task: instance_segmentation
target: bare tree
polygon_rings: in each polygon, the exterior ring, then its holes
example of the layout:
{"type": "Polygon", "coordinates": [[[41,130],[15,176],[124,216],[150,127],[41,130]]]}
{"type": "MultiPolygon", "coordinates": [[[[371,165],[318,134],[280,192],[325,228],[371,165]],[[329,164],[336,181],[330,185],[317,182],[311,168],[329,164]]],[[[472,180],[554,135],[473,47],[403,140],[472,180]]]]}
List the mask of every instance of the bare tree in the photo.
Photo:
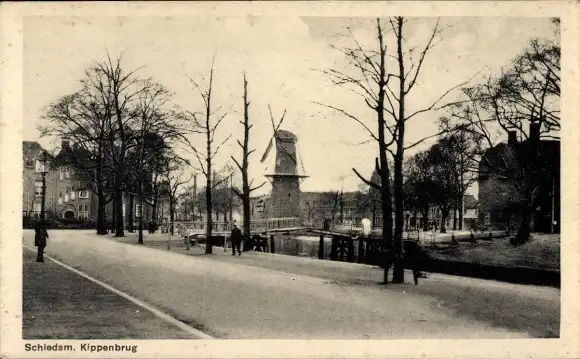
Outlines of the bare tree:
{"type": "Polygon", "coordinates": [[[110,149],[110,142],[115,142],[117,134],[113,132],[112,123],[116,109],[114,96],[118,97],[127,90],[124,86],[131,81],[132,72],[125,77],[119,77],[120,70],[120,57],[114,67],[111,58],[107,56],[107,61],[97,63],[85,70],[85,75],[81,82],[82,88],[73,94],[62,97],[49,105],[43,117],[48,123],[39,127],[42,136],[51,135],[72,141],[75,150],[69,152],[67,165],[75,168],[86,181],[87,185],[97,196],[98,201],[97,220],[97,234],[106,234],[105,206],[113,199],[115,183],[120,186],[120,182],[115,182],[115,178],[110,149]],[[113,67],[119,71],[116,76],[110,74],[113,67]]]}
{"type": "Polygon", "coordinates": [[[243,235],[246,240],[250,240],[251,222],[251,214],[250,201],[251,193],[265,185],[265,181],[261,184],[255,187],[252,187],[253,178],[251,182],[248,175],[249,163],[249,157],[256,149],[250,149],[249,139],[250,141],[250,130],[254,124],[250,124],[249,111],[250,102],[248,100],[247,81],[245,72],[243,78],[244,95],[243,93],[244,111],[244,120],[239,122],[244,126],[244,134],[243,143],[238,140],[237,143],[242,149],[242,159],[241,164],[232,156],[230,156],[242,174],[242,190],[241,192],[232,187],[232,189],[237,196],[242,200],[243,208],[243,235]]]}
{"type": "MultiPolygon", "coordinates": [[[[394,137],[387,138],[387,124],[385,120],[385,114],[386,104],[389,100],[386,92],[388,83],[392,76],[387,70],[387,46],[384,40],[384,31],[380,19],[376,19],[376,31],[378,50],[365,51],[354,37],[355,46],[351,48],[342,48],[338,49],[345,57],[349,63],[357,72],[356,76],[333,69],[323,71],[335,84],[345,87],[362,97],[367,106],[373,111],[376,117],[376,122],[374,126],[368,126],[362,119],[342,108],[326,104],[322,105],[360,124],[377,144],[379,157],[375,159],[375,170],[379,175],[381,183],[376,183],[364,177],[353,167],[355,174],[365,183],[380,193],[383,221],[382,237],[386,247],[392,247],[393,243],[392,234],[393,223],[392,216],[392,202],[390,184],[390,172],[387,155],[388,147],[394,143],[394,137]],[[376,134],[371,128],[377,128],[376,134]]],[[[388,266],[384,265],[384,283],[388,283],[388,266]]],[[[385,255],[385,264],[390,260],[385,255]]]]}
{"type": "MultiPolygon", "coordinates": [[[[152,182],[153,171],[156,169],[149,165],[154,164],[159,152],[163,152],[168,146],[168,142],[180,136],[179,131],[173,123],[168,111],[164,108],[172,96],[163,86],[148,79],[143,81],[141,85],[143,90],[139,94],[134,111],[134,115],[137,119],[138,140],[137,155],[138,159],[135,174],[138,181],[138,188],[139,204],[141,211],[138,221],[138,243],[143,245],[143,207],[145,198],[144,185],[152,182]]],[[[149,192],[151,192],[152,186],[150,186],[149,192]]]]}
{"type": "Polygon", "coordinates": [[[409,158],[405,167],[405,204],[407,208],[415,212],[421,213],[423,220],[423,230],[428,231],[428,218],[430,205],[434,202],[433,195],[436,189],[433,182],[432,168],[429,162],[428,151],[422,151],[409,158]]]}
{"type": "Polygon", "coordinates": [[[378,129],[376,133],[359,118],[339,108],[327,106],[362,125],[372,138],[378,142],[379,156],[375,167],[381,178],[380,185],[368,181],[355,171],[363,181],[380,191],[383,210],[383,238],[391,245],[395,255],[394,260],[393,282],[399,283],[404,282],[402,254],[403,247],[402,236],[404,223],[403,218],[404,207],[403,172],[403,163],[405,151],[422,143],[426,140],[440,135],[439,132],[410,144],[406,143],[405,136],[406,125],[411,120],[426,112],[440,110],[450,105],[441,103],[445,97],[455,89],[465,85],[468,81],[459,84],[446,91],[429,105],[411,113],[407,113],[407,98],[416,86],[428,53],[436,44],[435,40],[443,30],[438,20],[419,55],[419,60],[415,63],[413,55],[418,47],[407,46],[405,39],[405,25],[408,21],[402,17],[395,17],[388,20],[396,42],[396,48],[393,54],[389,54],[384,39],[385,33],[380,18],[376,18],[377,50],[364,50],[356,39],[354,48],[340,49],[351,65],[359,73],[356,77],[337,70],[331,70],[326,72],[338,85],[345,86],[364,99],[365,103],[376,113],[378,129]],[[387,153],[390,153],[394,160],[393,176],[394,189],[393,193],[395,218],[394,229],[394,238],[392,232],[392,199],[390,193],[390,170],[388,166],[387,153]],[[396,63],[396,71],[387,71],[387,58],[394,58],[396,63]],[[393,144],[395,149],[390,149],[393,144]],[[393,85],[392,79],[396,80],[393,85]]]}
{"type": "Polygon", "coordinates": [[[500,74],[489,76],[482,84],[464,89],[469,106],[465,111],[454,111],[450,117],[450,126],[461,126],[478,135],[492,148],[497,147],[496,135],[499,131],[522,140],[516,148],[503,151],[495,151],[493,155],[484,156],[479,170],[480,175],[497,177],[502,180],[512,180],[522,198],[526,199],[526,204],[520,207],[520,216],[521,220],[515,242],[524,243],[529,239],[531,214],[535,207],[535,203],[543,189],[550,191],[550,184],[546,185],[548,173],[554,165],[554,160],[541,151],[540,140],[559,140],[560,118],[560,45],[554,41],[535,39],[500,74]],[[502,157],[501,161],[494,157],[502,157]],[[482,169],[488,173],[481,173],[482,169]]]}
{"type": "Polygon", "coordinates": [[[110,156],[113,175],[112,188],[114,196],[115,228],[115,237],[124,237],[123,200],[123,194],[127,180],[128,173],[127,162],[127,155],[131,149],[137,146],[139,133],[135,128],[135,116],[134,105],[139,96],[145,89],[140,86],[141,81],[135,74],[138,69],[130,71],[126,71],[122,68],[120,55],[114,60],[109,55],[105,61],[96,63],[90,70],[94,75],[95,85],[106,99],[109,115],[111,119],[107,124],[109,126],[107,143],[110,156]]]}
{"type": "MultiPolygon", "coordinates": [[[[212,247],[211,240],[213,227],[212,218],[212,190],[218,186],[221,182],[214,183],[212,178],[214,171],[213,166],[213,162],[220,149],[230,138],[231,134],[216,146],[216,133],[225,118],[229,113],[229,109],[221,111],[221,106],[214,110],[212,106],[212,102],[215,58],[213,59],[211,67],[207,87],[202,89],[198,83],[190,78],[190,81],[200,94],[204,104],[204,111],[200,116],[200,113],[186,110],[181,116],[192,125],[190,130],[192,133],[204,136],[205,147],[205,151],[198,150],[190,141],[186,140],[188,147],[193,153],[197,161],[199,166],[192,165],[203,174],[206,180],[205,193],[207,222],[206,231],[206,235],[207,241],[205,253],[212,254],[212,247]]],[[[226,177],[221,181],[226,181],[226,177]]]]}
{"type": "MultiPolygon", "coordinates": [[[[405,39],[405,25],[408,21],[402,17],[389,18],[389,22],[396,38],[397,47],[395,56],[398,68],[393,76],[398,80],[398,86],[396,90],[389,90],[389,108],[385,109],[393,120],[393,125],[388,128],[394,139],[395,145],[395,151],[391,153],[394,159],[394,193],[395,215],[395,227],[394,240],[397,253],[402,249],[402,235],[404,223],[403,213],[404,209],[403,166],[405,151],[418,145],[431,138],[441,135],[444,131],[431,135],[409,144],[405,141],[405,130],[408,122],[423,113],[440,110],[452,105],[452,103],[443,103],[444,99],[453,91],[469,82],[471,79],[456,85],[445,91],[429,105],[411,113],[407,113],[407,98],[415,87],[426,59],[429,52],[436,44],[435,40],[444,31],[438,19],[434,26],[425,45],[420,52],[416,66],[413,60],[413,54],[415,47],[408,46],[405,39]]],[[[404,282],[403,266],[401,261],[395,261],[393,282],[404,282]]]]}
{"type": "Polygon", "coordinates": [[[184,167],[189,165],[188,161],[184,160],[177,156],[173,156],[167,163],[165,179],[166,183],[167,196],[169,200],[170,231],[173,236],[174,234],[174,223],[176,208],[176,206],[180,198],[186,193],[180,191],[183,185],[191,181],[193,175],[187,177],[185,174],[184,167]]]}
{"type": "Polygon", "coordinates": [[[438,140],[438,144],[445,150],[447,163],[446,166],[453,171],[454,175],[453,179],[455,190],[455,197],[453,201],[454,218],[453,229],[463,229],[463,198],[467,190],[473,183],[477,181],[478,175],[479,159],[483,153],[481,144],[478,140],[479,136],[473,134],[465,129],[460,129],[454,132],[448,133],[438,140]]]}

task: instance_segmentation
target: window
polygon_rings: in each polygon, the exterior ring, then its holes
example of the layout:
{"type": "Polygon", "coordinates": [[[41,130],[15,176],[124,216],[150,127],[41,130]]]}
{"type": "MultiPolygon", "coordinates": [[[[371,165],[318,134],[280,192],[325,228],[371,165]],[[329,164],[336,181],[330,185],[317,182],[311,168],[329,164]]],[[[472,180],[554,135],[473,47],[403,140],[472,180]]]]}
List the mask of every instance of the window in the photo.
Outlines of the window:
{"type": "Polygon", "coordinates": [[[80,190],[79,192],[79,196],[77,197],[82,198],[89,198],[89,194],[88,190],[80,190]]]}
{"type": "Polygon", "coordinates": [[[75,191],[74,187],[73,187],[70,194],[71,196],[71,200],[74,200],[75,198],[75,191]]]}
{"type": "Polygon", "coordinates": [[[45,165],[42,161],[36,160],[36,163],[35,172],[39,173],[41,172],[45,172],[45,165]]]}
{"type": "Polygon", "coordinates": [[[64,168],[61,168],[59,172],[59,176],[61,181],[64,180],[65,171],[64,168]]]}
{"type": "Polygon", "coordinates": [[[69,188],[66,188],[65,192],[64,201],[65,203],[69,201],[69,188]]]}
{"type": "Polygon", "coordinates": [[[85,204],[85,205],[82,204],[78,206],[78,218],[81,219],[88,219],[88,205],[85,204]]]}
{"type": "Polygon", "coordinates": [[[25,161],[25,167],[29,168],[33,168],[34,166],[34,160],[29,158],[26,158],[25,161]]]}
{"type": "Polygon", "coordinates": [[[61,205],[63,204],[63,194],[64,193],[60,192],[58,200],[58,204],[61,205]]]}
{"type": "Polygon", "coordinates": [[[69,169],[66,169],[65,174],[65,178],[69,179],[70,177],[70,173],[69,169]]]}
{"type": "Polygon", "coordinates": [[[33,212],[36,214],[40,214],[41,210],[41,203],[36,202],[34,203],[33,204],[33,212]]]}
{"type": "Polygon", "coordinates": [[[42,196],[43,188],[42,181],[36,181],[35,184],[35,196],[42,196]]]}

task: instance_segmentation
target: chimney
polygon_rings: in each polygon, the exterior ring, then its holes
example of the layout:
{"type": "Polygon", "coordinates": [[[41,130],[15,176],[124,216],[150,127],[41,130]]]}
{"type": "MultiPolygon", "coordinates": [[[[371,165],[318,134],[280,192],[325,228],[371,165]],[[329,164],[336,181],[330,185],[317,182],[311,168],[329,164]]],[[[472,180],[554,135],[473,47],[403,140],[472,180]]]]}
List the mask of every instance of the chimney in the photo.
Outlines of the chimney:
{"type": "Polygon", "coordinates": [[[517,144],[517,131],[508,131],[508,145],[513,145],[517,144]]]}
{"type": "Polygon", "coordinates": [[[68,138],[62,138],[61,143],[61,148],[63,149],[68,148],[70,147],[70,143],[68,138]]]}
{"type": "Polygon", "coordinates": [[[529,138],[530,140],[539,141],[540,137],[540,124],[535,122],[531,122],[530,125],[529,138]]]}

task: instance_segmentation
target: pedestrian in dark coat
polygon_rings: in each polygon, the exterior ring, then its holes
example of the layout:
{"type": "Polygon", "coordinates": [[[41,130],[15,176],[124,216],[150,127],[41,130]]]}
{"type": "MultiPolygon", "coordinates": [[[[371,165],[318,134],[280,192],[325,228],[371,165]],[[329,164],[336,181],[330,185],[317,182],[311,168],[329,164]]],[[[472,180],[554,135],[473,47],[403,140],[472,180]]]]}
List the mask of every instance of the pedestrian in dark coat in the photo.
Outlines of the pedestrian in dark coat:
{"type": "Polygon", "coordinates": [[[44,262],[44,260],[43,256],[44,250],[47,244],[47,239],[49,236],[45,227],[40,224],[42,223],[38,222],[35,225],[35,247],[36,245],[38,249],[37,256],[37,262],[44,262]]]}
{"type": "Polygon", "coordinates": [[[232,255],[235,255],[236,249],[237,249],[239,255],[241,256],[241,245],[243,237],[241,232],[236,223],[234,221],[233,228],[231,234],[232,251],[232,255]]]}
{"type": "Polygon", "coordinates": [[[418,241],[405,241],[405,256],[413,272],[414,285],[418,285],[418,279],[424,277],[423,273],[421,273],[421,269],[423,266],[423,261],[425,254],[423,249],[418,241]]]}

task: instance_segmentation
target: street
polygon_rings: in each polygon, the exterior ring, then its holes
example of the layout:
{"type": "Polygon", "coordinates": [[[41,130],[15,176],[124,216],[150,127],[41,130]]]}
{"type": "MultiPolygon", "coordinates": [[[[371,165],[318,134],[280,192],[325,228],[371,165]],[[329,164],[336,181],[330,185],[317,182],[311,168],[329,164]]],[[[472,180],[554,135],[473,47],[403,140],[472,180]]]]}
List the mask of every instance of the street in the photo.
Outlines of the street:
{"type": "MultiPolygon", "coordinates": [[[[417,287],[410,284],[379,286],[382,271],[369,266],[254,253],[234,257],[220,249],[211,257],[199,254],[187,256],[174,252],[118,242],[110,237],[98,237],[91,231],[55,231],[51,231],[46,254],[143,301],[152,305],[185,323],[217,338],[254,339],[385,339],[484,338],[553,337],[559,334],[560,291],[553,288],[526,286],[432,274],[417,287]]],[[[24,245],[33,247],[33,231],[24,230],[24,245]]]]}

